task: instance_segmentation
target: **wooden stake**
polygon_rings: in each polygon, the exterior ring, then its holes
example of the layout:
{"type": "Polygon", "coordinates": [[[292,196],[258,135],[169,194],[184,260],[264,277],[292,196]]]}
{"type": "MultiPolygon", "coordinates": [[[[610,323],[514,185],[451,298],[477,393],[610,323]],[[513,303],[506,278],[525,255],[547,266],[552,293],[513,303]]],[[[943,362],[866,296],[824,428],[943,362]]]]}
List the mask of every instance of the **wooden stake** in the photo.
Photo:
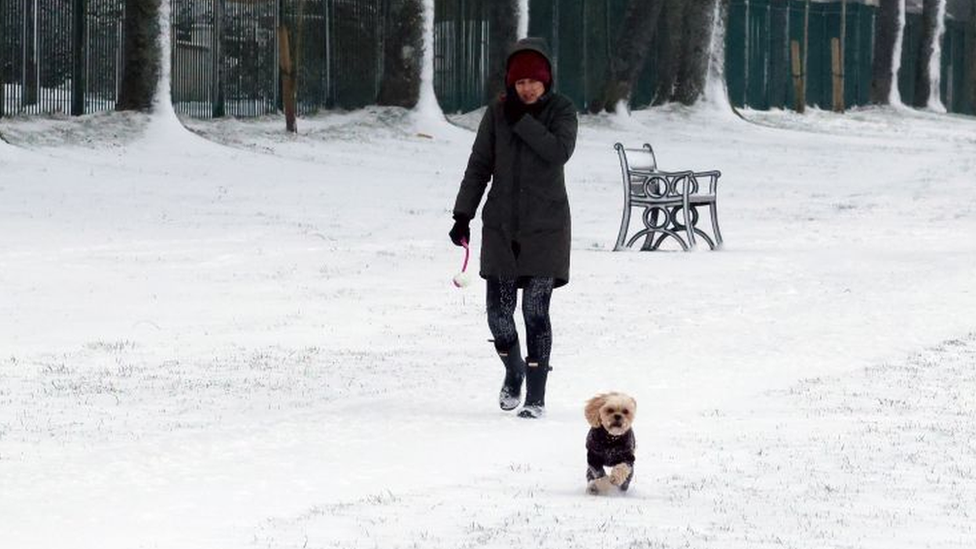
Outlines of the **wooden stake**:
{"type": "Polygon", "coordinates": [[[833,110],[836,112],[844,112],[844,85],[843,62],[841,54],[841,47],[839,38],[831,38],[833,89],[833,110]]]}
{"type": "Polygon", "coordinates": [[[297,77],[292,65],[288,34],[287,28],[283,25],[278,27],[279,50],[279,60],[282,85],[282,102],[284,107],[286,119],[286,130],[289,132],[297,132],[296,115],[296,99],[297,77]]]}
{"type": "Polygon", "coordinates": [[[802,63],[800,53],[800,45],[797,40],[793,40],[790,45],[791,47],[791,64],[794,88],[795,104],[795,110],[799,113],[804,113],[805,109],[805,94],[804,75],[802,69],[802,63]]]}

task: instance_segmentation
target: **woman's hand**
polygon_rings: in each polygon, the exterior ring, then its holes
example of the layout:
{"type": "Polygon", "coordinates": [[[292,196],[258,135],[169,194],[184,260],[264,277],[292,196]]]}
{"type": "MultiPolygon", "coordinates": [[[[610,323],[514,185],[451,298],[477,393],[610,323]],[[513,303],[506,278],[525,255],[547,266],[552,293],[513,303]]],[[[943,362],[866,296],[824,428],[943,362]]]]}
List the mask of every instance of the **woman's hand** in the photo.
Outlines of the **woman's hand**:
{"type": "Polygon", "coordinates": [[[451,240],[456,246],[462,246],[464,242],[470,242],[470,227],[469,229],[470,218],[462,214],[455,213],[453,217],[455,222],[449,233],[451,240]]]}

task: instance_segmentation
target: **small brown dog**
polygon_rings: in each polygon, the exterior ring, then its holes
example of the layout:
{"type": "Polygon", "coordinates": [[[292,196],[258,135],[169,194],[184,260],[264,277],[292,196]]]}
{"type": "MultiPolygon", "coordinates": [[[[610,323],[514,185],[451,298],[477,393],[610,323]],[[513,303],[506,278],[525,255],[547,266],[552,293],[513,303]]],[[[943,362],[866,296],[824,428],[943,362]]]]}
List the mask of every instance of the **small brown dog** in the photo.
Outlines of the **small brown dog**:
{"type": "Polygon", "coordinates": [[[632,428],[632,423],[636,413],[636,399],[622,393],[612,392],[593,397],[586,404],[584,414],[591,427],[586,440],[588,466],[586,476],[588,482],[587,492],[591,494],[606,494],[615,486],[621,491],[627,490],[633,477],[636,443],[632,428]],[[609,477],[603,467],[611,467],[609,477]]]}

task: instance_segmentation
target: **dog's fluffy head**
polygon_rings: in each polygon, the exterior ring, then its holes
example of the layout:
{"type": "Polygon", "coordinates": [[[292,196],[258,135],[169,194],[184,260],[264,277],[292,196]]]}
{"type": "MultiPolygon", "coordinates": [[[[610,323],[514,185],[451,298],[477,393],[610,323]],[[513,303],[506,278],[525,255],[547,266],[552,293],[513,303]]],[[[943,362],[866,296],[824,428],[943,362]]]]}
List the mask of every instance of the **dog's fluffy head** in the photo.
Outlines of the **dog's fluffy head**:
{"type": "Polygon", "coordinates": [[[602,426],[609,434],[616,436],[622,435],[630,429],[636,413],[636,402],[634,398],[622,393],[613,392],[595,396],[587,402],[584,412],[586,419],[591,426],[595,428],[602,426]]]}

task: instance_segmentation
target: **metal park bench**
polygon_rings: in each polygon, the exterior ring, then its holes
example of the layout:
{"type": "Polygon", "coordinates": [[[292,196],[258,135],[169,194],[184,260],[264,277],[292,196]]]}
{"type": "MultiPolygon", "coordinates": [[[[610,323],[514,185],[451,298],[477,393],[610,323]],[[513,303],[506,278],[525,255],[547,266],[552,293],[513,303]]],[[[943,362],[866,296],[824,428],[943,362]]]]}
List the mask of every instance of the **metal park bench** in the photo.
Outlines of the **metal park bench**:
{"type": "Polygon", "coordinates": [[[663,242],[670,237],[685,251],[696,248],[698,237],[705,241],[712,250],[722,246],[722,236],[719,228],[716,205],[717,199],[717,182],[722,173],[717,170],[698,172],[688,170],[672,172],[659,170],[653,148],[646,143],[639,149],[626,148],[619,142],[613,145],[618,154],[624,188],[624,200],[622,220],[614,251],[630,248],[640,239],[644,239],[640,249],[644,251],[658,250],[663,242]],[[628,238],[633,208],[642,209],[643,227],[628,238]],[[711,221],[711,236],[699,227],[699,209],[703,207],[708,207],[711,221]]]}

